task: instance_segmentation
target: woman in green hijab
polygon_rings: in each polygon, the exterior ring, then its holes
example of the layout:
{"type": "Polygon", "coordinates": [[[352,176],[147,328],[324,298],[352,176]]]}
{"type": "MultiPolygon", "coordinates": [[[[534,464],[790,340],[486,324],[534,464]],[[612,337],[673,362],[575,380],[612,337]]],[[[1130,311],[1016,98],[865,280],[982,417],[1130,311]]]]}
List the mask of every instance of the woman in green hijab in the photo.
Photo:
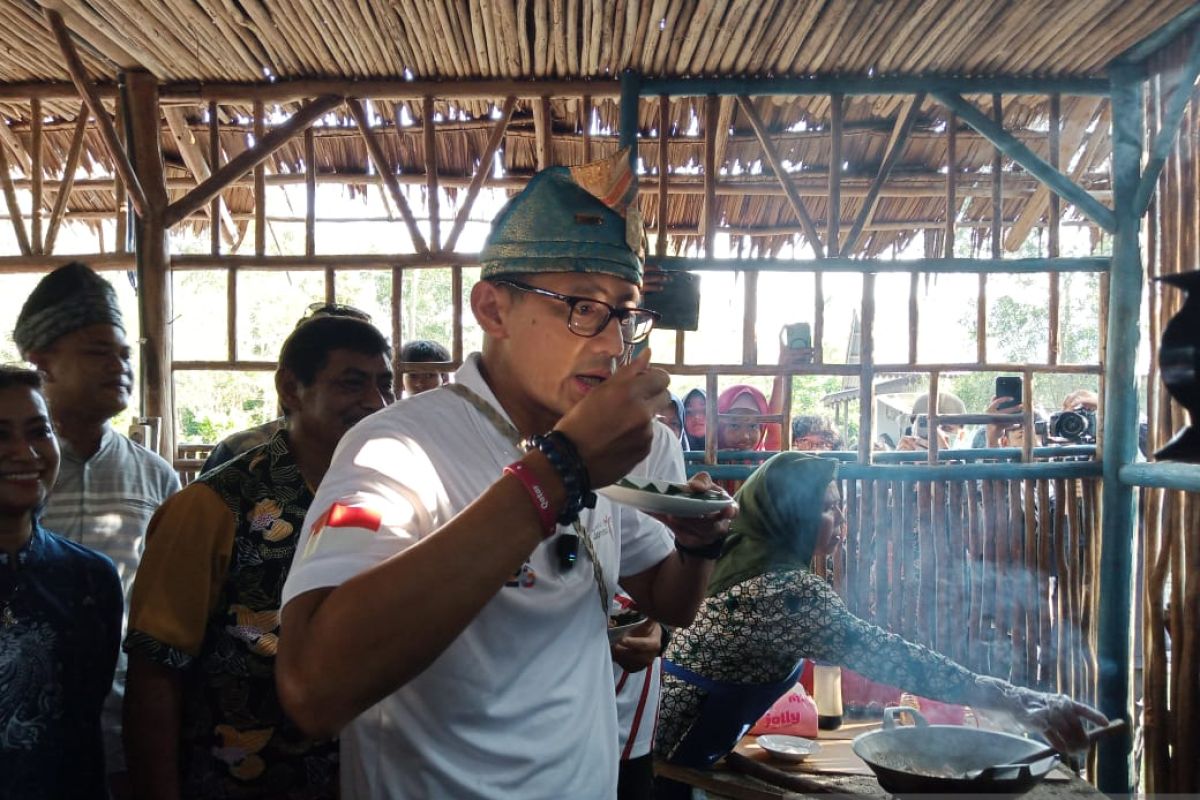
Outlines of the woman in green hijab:
{"type": "Polygon", "coordinates": [[[1042,694],[974,673],[947,658],[855,617],[827,583],[808,569],[815,551],[830,549],[841,526],[841,501],[835,481],[836,461],[786,451],[765,462],[736,494],[740,509],[708,587],[708,595],[691,627],[676,632],[666,651],[656,750],[660,757],[685,766],[708,767],[727,754],[770,705],[796,683],[804,657],[846,667],[876,681],[914,690],[934,699],[1008,712],[1026,727],[1040,732],[1059,749],[1076,749],[1086,742],[1082,719],[1104,724],[1108,721],[1098,712],[1061,695],[1042,694]]]}

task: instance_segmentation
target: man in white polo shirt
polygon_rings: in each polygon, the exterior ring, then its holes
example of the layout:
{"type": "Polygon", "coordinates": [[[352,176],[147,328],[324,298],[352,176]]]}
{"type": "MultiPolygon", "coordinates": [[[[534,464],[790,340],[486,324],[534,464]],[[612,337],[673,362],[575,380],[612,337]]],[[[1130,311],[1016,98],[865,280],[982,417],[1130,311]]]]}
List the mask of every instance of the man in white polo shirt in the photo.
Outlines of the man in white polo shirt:
{"type": "MultiPolygon", "coordinates": [[[[341,736],[343,798],[613,798],[618,760],[613,680],[605,628],[617,579],[644,612],[666,624],[687,625],[694,616],[734,510],[694,521],[668,518],[672,531],[645,515],[624,513],[591,491],[621,478],[650,451],[656,411],[665,400],[666,374],[649,368],[648,351],[613,373],[613,364],[651,329],[654,316],[638,308],[642,265],[640,220],[623,214],[635,185],[624,153],[608,163],[540,172],[499,214],[482,255],[483,279],[472,289],[471,307],[484,332],[483,353],[469,356],[452,384],[402,401],[364,420],[344,437],[311,508],[285,590],[277,676],[283,706],[306,732],[341,736]]],[[[711,486],[707,476],[697,476],[694,487],[711,486]]]]}

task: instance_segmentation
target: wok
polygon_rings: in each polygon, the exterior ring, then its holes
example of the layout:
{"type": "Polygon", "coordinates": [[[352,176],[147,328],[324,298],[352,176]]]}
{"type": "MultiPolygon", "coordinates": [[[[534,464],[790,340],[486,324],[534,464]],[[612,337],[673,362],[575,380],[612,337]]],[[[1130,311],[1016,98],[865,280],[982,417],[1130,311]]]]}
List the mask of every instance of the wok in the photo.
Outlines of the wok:
{"type": "Polygon", "coordinates": [[[1032,763],[995,770],[985,769],[1000,764],[1008,764],[1043,749],[1044,743],[1010,734],[952,725],[931,725],[919,712],[909,708],[890,707],[884,711],[883,729],[860,735],[852,742],[853,751],[873,770],[881,787],[892,794],[905,795],[932,793],[982,793],[1015,796],[1030,790],[1054,768],[1058,756],[1049,756],[1032,763]],[[917,723],[913,726],[900,726],[896,717],[902,713],[911,714],[917,723]],[[983,773],[969,778],[968,773],[984,769],[983,773]]]}

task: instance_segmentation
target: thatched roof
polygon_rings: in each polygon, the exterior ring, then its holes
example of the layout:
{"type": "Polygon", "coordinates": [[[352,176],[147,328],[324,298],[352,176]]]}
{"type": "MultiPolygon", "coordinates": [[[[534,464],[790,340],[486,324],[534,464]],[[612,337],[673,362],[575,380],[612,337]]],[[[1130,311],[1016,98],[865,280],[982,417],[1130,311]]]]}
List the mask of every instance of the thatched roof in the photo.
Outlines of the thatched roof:
{"type": "MultiPolygon", "coordinates": [[[[98,84],[112,84],[121,66],[140,63],[171,87],[194,86],[196,81],[261,85],[307,79],[588,79],[607,82],[594,101],[596,126],[588,136],[594,157],[616,148],[617,108],[610,80],[628,67],[650,76],[864,76],[873,75],[1103,77],[1107,63],[1193,5],[1189,0],[1072,0],[1050,4],[1037,0],[693,0],[498,0],[466,3],[432,0],[52,0],[67,18],[85,67],[98,84]]],[[[744,112],[729,97],[721,102],[718,158],[722,174],[717,217],[733,233],[751,234],[755,251],[775,253],[798,236],[796,216],[772,175],[744,112]],[[759,187],[735,194],[735,182],[759,187]]],[[[927,99],[858,251],[873,255],[944,222],[947,111],[927,99]]],[[[759,98],[757,107],[815,220],[825,220],[830,116],[829,96],[759,98]]],[[[703,98],[674,98],[670,105],[672,194],[667,222],[675,249],[696,245],[702,220],[703,98]]],[[[904,97],[854,95],[846,100],[842,226],[848,228],[881,161],[904,97]]],[[[0,83],[65,83],[67,75],[37,1],[18,0],[0,5],[0,83]]],[[[468,179],[485,148],[497,99],[438,100],[437,165],[442,177],[468,179]]],[[[1091,190],[1107,190],[1107,102],[1083,96],[1063,100],[1063,165],[1074,164],[1075,177],[1091,190]]],[[[420,175],[425,168],[420,99],[377,102],[378,136],[388,160],[403,175],[420,175]]],[[[992,145],[961,125],[957,145],[962,224],[990,221],[992,145]]],[[[357,175],[372,183],[364,142],[348,119],[332,115],[316,128],[316,164],[321,174],[357,175]]],[[[580,82],[578,96],[554,98],[551,105],[553,163],[579,163],[590,118],[579,100],[590,84],[580,82]]],[[[48,180],[60,176],[79,103],[61,93],[43,101],[45,155],[43,163],[48,180]]],[[[1043,217],[1046,195],[1026,173],[1004,161],[1004,218],[1024,231],[1043,217]]],[[[520,101],[502,146],[504,168],[511,176],[528,176],[537,165],[533,99],[520,101]]],[[[1045,157],[1048,101],[1045,96],[1004,96],[1005,126],[1045,157]]],[[[221,103],[222,147],[226,160],[248,146],[250,103],[221,103]]],[[[0,94],[0,110],[26,153],[31,145],[30,106],[15,90],[0,94]]],[[[643,97],[639,115],[642,160],[652,169],[657,163],[658,103],[643,97]]],[[[84,183],[71,197],[71,212],[113,211],[112,190],[84,183]]],[[[268,174],[303,172],[303,144],[297,139],[273,155],[268,174]]],[[[88,130],[82,165],[91,175],[107,175],[107,158],[97,131],[88,130]]],[[[177,101],[202,147],[208,147],[204,105],[177,101]]],[[[174,137],[163,127],[169,178],[190,179],[174,137]]],[[[236,217],[252,210],[251,190],[243,185],[223,195],[236,217]]],[[[648,223],[658,223],[653,178],[642,200],[648,223]]],[[[990,113],[990,97],[969,97],[990,113]]],[[[267,109],[285,115],[293,103],[267,109]]]]}

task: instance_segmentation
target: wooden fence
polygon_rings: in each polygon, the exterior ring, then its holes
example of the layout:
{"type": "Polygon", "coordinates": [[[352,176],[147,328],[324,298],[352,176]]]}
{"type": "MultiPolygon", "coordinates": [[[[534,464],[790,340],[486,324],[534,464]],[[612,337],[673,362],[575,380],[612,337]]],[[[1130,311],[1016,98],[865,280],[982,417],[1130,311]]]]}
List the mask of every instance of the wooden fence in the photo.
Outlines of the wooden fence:
{"type": "Polygon", "coordinates": [[[1086,478],[1026,480],[917,480],[849,479],[841,481],[847,510],[846,544],[828,559],[819,554],[817,568],[827,573],[854,613],[914,642],[925,644],[974,670],[1037,689],[1059,691],[1084,700],[1094,700],[1096,675],[1094,598],[1099,535],[1099,479],[1086,478]]]}

